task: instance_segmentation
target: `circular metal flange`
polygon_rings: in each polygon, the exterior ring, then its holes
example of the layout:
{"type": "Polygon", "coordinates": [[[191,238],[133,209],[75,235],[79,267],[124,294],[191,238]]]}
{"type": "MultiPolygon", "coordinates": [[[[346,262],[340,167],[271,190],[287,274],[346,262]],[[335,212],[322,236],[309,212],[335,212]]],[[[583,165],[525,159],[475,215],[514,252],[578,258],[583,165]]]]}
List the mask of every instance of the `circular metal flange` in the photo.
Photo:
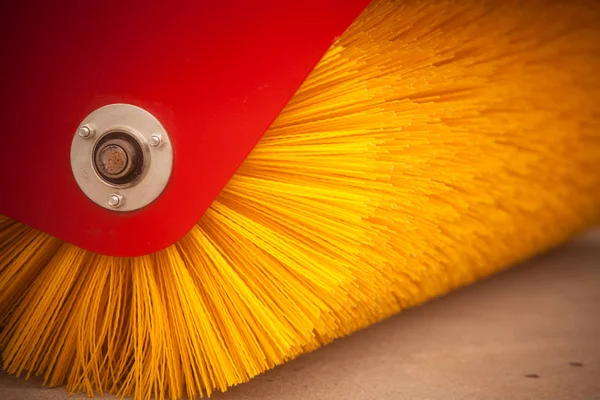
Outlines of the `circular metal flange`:
{"type": "Polygon", "coordinates": [[[169,137],[165,129],[155,117],[144,109],[128,104],[111,104],[95,110],[84,119],[77,128],[72,141],[70,156],[72,172],[78,185],[88,198],[104,208],[121,212],[137,210],[151,203],[161,194],[169,181],[173,164],[173,151],[169,137]]]}

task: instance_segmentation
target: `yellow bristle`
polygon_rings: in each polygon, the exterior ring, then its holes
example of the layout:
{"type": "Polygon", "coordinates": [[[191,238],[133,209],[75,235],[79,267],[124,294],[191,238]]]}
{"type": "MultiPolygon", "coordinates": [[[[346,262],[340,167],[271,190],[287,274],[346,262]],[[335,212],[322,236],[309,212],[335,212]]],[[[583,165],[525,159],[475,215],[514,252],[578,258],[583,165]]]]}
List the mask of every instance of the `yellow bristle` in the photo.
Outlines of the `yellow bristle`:
{"type": "Polygon", "coordinates": [[[487,276],[561,242],[600,221],[600,23],[600,4],[582,1],[404,1],[376,0],[331,48],[208,211],[188,235],[163,252],[137,258],[114,258],[92,254],[0,216],[0,347],[5,371],[19,375],[42,375],[49,386],[66,384],[69,391],[133,396],[140,399],[207,395],[240,383],[272,367],[400,311],[487,276]]]}

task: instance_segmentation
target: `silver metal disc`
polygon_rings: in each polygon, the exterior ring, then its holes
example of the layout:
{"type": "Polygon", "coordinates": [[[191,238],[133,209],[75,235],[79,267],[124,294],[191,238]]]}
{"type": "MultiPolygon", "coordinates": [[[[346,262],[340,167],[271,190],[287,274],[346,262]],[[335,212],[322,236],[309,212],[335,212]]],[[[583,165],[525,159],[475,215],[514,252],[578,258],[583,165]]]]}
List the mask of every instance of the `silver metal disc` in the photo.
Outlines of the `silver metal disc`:
{"type": "MultiPolygon", "coordinates": [[[[95,110],[84,119],[77,128],[71,144],[70,160],[73,174],[81,190],[95,203],[105,208],[121,212],[137,210],[151,203],[161,194],[169,181],[173,164],[173,151],[169,137],[165,129],[154,116],[142,108],[127,104],[111,104],[95,110]],[[107,154],[96,157],[99,146],[114,137],[118,138],[109,142],[109,150],[113,150],[113,156],[126,157],[129,162],[134,158],[137,163],[135,168],[130,166],[127,171],[133,171],[129,180],[117,175],[118,179],[112,180],[99,171],[98,159],[107,160],[107,154]],[[119,148],[119,140],[125,144],[119,148]]],[[[100,150],[106,151],[107,145],[100,150]]],[[[114,172],[109,168],[107,172],[114,172]]],[[[121,165],[117,163],[110,166],[121,165]]]]}

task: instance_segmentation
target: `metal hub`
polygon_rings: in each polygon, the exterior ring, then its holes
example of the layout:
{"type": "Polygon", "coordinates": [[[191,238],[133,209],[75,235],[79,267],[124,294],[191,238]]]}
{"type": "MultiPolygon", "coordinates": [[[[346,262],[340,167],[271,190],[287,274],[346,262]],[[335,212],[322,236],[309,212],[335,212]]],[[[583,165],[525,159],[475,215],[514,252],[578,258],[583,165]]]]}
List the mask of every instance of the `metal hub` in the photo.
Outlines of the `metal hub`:
{"type": "Polygon", "coordinates": [[[73,138],[71,149],[71,165],[74,176],[80,188],[94,202],[106,208],[121,211],[130,211],[144,207],[156,199],[164,189],[170,177],[173,160],[172,148],[167,132],[157,119],[146,111],[138,107],[125,104],[112,104],[95,110],[82,121],[73,138]]]}
{"type": "Polygon", "coordinates": [[[110,132],[104,136],[95,144],[93,158],[95,171],[102,179],[111,184],[123,185],[132,183],[138,178],[144,168],[144,153],[141,146],[134,137],[123,132],[110,132]]]}
{"type": "Polygon", "coordinates": [[[134,164],[131,161],[127,151],[124,149],[122,145],[114,144],[109,144],[96,151],[96,167],[105,178],[109,178],[118,177],[125,172],[129,172],[134,164]]]}

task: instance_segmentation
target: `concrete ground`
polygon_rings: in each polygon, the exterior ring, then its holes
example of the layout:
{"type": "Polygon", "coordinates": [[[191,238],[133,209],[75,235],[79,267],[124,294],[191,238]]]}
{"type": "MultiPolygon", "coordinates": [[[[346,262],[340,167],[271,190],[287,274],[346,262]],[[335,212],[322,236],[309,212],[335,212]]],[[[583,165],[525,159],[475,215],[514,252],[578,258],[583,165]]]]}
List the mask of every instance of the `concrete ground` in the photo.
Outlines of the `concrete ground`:
{"type": "MultiPolygon", "coordinates": [[[[212,397],[217,400],[300,400],[465,399],[600,400],[600,229],[534,260],[480,283],[399,315],[268,372],[247,383],[212,397]]],[[[0,400],[50,400],[67,399],[67,393],[62,388],[52,389],[44,388],[38,380],[27,381],[0,374],[0,400]]],[[[86,396],[74,395],[71,399],[82,399],[86,396]]]]}

